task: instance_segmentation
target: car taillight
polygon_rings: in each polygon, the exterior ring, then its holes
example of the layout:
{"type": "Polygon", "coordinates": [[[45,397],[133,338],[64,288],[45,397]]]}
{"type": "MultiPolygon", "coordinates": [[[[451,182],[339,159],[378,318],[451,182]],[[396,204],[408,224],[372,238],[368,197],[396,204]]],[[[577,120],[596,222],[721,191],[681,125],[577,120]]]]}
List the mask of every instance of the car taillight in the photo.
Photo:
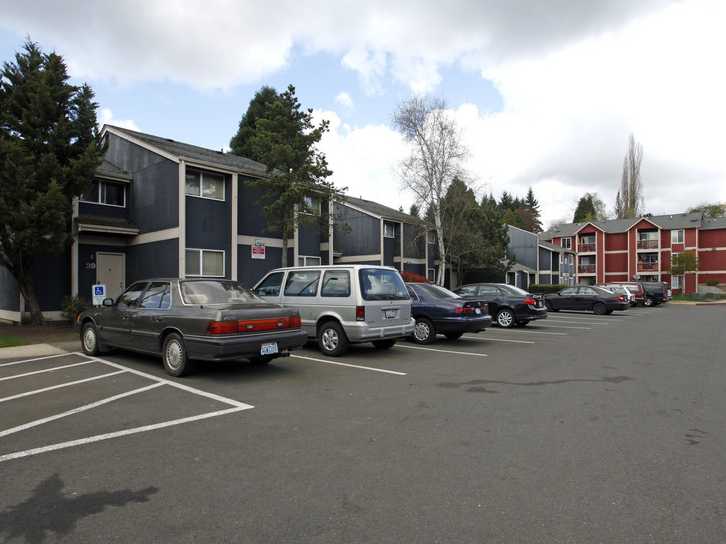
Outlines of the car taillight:
{"type": "Polygon", "coordinates": [[[624,302],[626,299],[627,298],[623,295],[621,295],[617,298],[622,302],[624,302]]]}
{"type": "Polygon", "coordinates": [[[365,321],[365,306],[356,306],[356,310],[355,313],[356,317],[356,321],[365,321]]]}
{"type": "Polygon", "coordinates": [[[235,333],[239,331],[238,323],[235,319],[235,321],[213,321],[209,322],[208,327],[208,333],[213,335],[220,334],[226,334],[235,333]]]}
{"type": "Polygon", "coordinates": [[[289,320],[289,328],[301,328],[302,323],[301,322],[301,318],[299,314],[298,314],[291,316],[289,320]]]}
{"type": "Polygon", "coordinates": [[[458,314],[471,314],[475,313],[475,310],[473,306],[457,306],[455,309],[455,313],[458,314]]]}
{"type": "Polygon", "coordinates": [[[523,301],[523,304],[530,305],[535,306],[537,303],[535,298],[527,296],[523,301]]]}

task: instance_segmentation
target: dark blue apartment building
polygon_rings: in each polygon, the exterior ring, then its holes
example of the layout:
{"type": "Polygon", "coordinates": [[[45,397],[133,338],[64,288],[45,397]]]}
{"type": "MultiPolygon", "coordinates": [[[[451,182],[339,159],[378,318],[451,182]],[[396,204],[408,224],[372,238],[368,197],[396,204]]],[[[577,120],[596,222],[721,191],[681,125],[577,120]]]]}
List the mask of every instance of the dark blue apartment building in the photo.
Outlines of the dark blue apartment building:
{"type": "MultiPolygon", "coordinates": [[[[208,277],[232,279],[250,287],[266,272],[281,265],[283,241],[280,233],[267,228],[259,192],[251,182],[266,175],[266,166],[249,159],[107,124],[101,131],[107,143],[107,152],[88,192],[73,202],[73,244],[66,254],[41,258],[35,268],[35,283],[41,308],[48,319],[60,318],[63,298],[73,294],[90,301],[92,284],[105,283],[108,295],[115,298],[130,282],[149,277],[208,277]]],[[[311,198],[288,245],[288,263],[302,265],[357,263],[383,264],[431,277],[437,264],[432,245],[418,219],[378,203],[348,196],[334,203],[311,198]]],[[[23,299],[8,271],[0,267],[0,319],[20,321],[24,310],[23,299]]]]}

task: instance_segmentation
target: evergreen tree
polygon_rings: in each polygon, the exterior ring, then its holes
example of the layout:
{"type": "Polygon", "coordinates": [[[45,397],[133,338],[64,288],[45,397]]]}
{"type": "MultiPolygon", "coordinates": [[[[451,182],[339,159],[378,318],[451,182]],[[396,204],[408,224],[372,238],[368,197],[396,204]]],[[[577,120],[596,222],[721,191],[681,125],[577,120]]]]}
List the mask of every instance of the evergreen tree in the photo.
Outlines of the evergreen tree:
{"type": "Polygon", "coordinates": [[[417,218],[419,217],[420,211],[419,207],[415,204],[410,205],[409,214],[410,215],[417,218]]]}
{"type": "Polygon", "coordinates": [[[529,228],[527,230],[537,233],[542,232],[542,225],[540,217],[541,214],[538,201],[534,195],[533,189],[529,187],[526,197],[524,201],[525,207],[528,211],[524,212],[529,228]]]}
{"type": "Polygon", "coordinates": [[[499,201],[499,206],[502,211],[510,210],[510,209],[514,208],[514,200],[511,195],[511,194],[504,190],[499,201]]]}
{"type": "Polygon", "coordinates": [[[595,218],[596,213],[591,193],[587,193],[579,199],[576,209],[574,213],[573,222],[576,223],[590,221],[595,218]]]}
{"type": "Polygon", "coordinates": [[[43,319],[32,278],[34,263],[39,256],[62,253],[68,246],[71,231],[72,199],[86,189],[102,159],[102,151],[98,144],[94,97],[93,91],[86,85],[79,87],[70,84],[64,59],[56,53],[45,54],[35,42],[27,41],[20,52],[16,53],[14,62],[4,62],[0,77],[0,261],[16,279],[19,289],[29,306],[33,323],[41,323],[43,319]]]}
{"type": "Polygon", "coordinates": [[[260,188],[268,228],[280,231],[282,236],[282,267],[287,266],[288,240],[293,237],[297,223],[315,215],[299,215],[298,211],[306,208],[312,198],[322,201],[333,199],[341,193],[327,179],[331,174],[325,156],[317,148],[323,134],[329,130],[329,121],[322,121],[317,127],[313,122],[311,109],[303,109],[296,96],[294,86],[290,85],[285,91],[274,96],[274,91],[264,87],[255,96],[240,123],[240,129],[230,142],[234,153],[239,152],[266,165],[268,174],[265,178],[253,181],[253,185],[260,188]]]}

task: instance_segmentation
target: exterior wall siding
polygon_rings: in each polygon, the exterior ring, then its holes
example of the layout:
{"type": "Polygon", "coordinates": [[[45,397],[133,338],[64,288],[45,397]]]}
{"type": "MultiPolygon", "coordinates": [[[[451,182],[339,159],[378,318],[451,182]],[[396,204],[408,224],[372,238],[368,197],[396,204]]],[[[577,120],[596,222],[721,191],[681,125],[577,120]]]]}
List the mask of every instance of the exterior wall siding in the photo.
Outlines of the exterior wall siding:
{"type": "Polygon", "coordinates": [[[617,253],[615,254],[605,254],[605,273],[607,274],[615,272],[621,272],[627,275],[628,257],[628,253],[617,253]]]}
{"type": "Polygon", "coordinates": [[[19,293],[16,280],[9,270],[0,264],[0,310],[11,311],[15,312],[19,311],[19,293]]]}
{"type": "Polygon", "coordinates": [[[628,244],[627,233],[608,234],[609,233],[605,235],[605,251],[620,251],[628,249],[628,244]]]}
{"type": "Polygon", "coordinates": [[[238,280],[241,285],[250,288],[265,274],[269,271],[281,266],[282,256],[282,248],[266,247],[266,259],[251,259],[251,245],[238,244],[237,248],[238,254],[238,280]]]}
{"type": "Polygon", "coordinates": [[[334,227],[334,242],[335,250],[345,256],[368,255],[381,253],[380,234],[380,220],[369,215],[340,204],[336,204],[336,221],[334,227]]]}
{"type": "Polygon", "coordinates": [[[604,255],[605,247],[605,237],[603,232],[598,230],[596,233],[596,279],[597,283],[603,283],[605,280],[605,253],[604,255]]]}
{"type": "Polygon", "coordinates": [[[536,235],[519,229],[509,227],[508,234],[509,241],[508,246],[510,251],[514,257],[516,262],[536,270],[537,268],[538,245],[539,241],[536,235]]]}
{"type": "MultiPolygon", "coordinates": [[[[40,256],[35,258],[33,265],[32,278],[39,304],[42,311],[56,311],[61,310],[64,297],[70,294],[70,250],[61,254],[40,256]]],[[[30,310],[26,305],[26,310],[30,310]]]]}
{"type": "Polygon", "coordinates": [[[698,233],[698,247],[703,248],[726,247],[726,229],[717,229],[715,230],[703,230],[698,233]]]}
{"type": "Polygon", "coordinates": [[[283,233],[278,229],[271,229],[267,227],[267,223],[264,211],[264,193],[262,189],[250,185],[250,179],[239,175],[238,206],[238,234],[262,237],[281,238],[283,233]]]}
{"type": "MultiPolygon", "coordinates": [[[[132,282],[153,277],[178,277],[178,261],[179,243],[178,239],[172,239],[126,247],[126,281],[127,287],[132,282]]],[[[229,268],[229,261],[227,257],[227,268],[229,268]]]]}
{"type": "Polygon", "coordinates": [[[320,256],[321,231],[323,228],[327,231],[327,227],[321,227],[321,226],[316,219],[313,223],[302,223],[299,225],[298,236],[298,254],[308,256],[320,256]]]}
{"type": "Polygon", "coordinates": [[[397,244],[400,248],[400,243],[397,239],[393,238],[384,238],[384,253],[383,264],[387,266],[394,266],[395,249],[396,249],[397,244]]]}
{"type": "Polygon", "coordinates": [[[714,271],[722,271],[726,270],[726,250],[721,250],[719,251],[703,251],[699,252],[699,271],[703,272],[714,271]]]}
{"type": "Polygon", "coordinates": [[[691,248],[698,246],[698,229],[692,228],[690,229],[685,229],[684,236],[685,246],[691,248]]]}

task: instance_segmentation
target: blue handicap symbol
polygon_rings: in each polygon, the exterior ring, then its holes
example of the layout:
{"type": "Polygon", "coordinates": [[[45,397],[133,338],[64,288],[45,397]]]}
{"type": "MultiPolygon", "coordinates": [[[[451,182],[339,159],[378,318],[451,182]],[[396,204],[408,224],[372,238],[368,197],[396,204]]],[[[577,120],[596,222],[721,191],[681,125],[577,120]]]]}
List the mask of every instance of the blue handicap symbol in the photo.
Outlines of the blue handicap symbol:
{"type": "Polygon", "coordinates": [[[95,295],[97,295],[99,296],[103,294],[103,287],[99,286],[95,287],[95,295]]]}

